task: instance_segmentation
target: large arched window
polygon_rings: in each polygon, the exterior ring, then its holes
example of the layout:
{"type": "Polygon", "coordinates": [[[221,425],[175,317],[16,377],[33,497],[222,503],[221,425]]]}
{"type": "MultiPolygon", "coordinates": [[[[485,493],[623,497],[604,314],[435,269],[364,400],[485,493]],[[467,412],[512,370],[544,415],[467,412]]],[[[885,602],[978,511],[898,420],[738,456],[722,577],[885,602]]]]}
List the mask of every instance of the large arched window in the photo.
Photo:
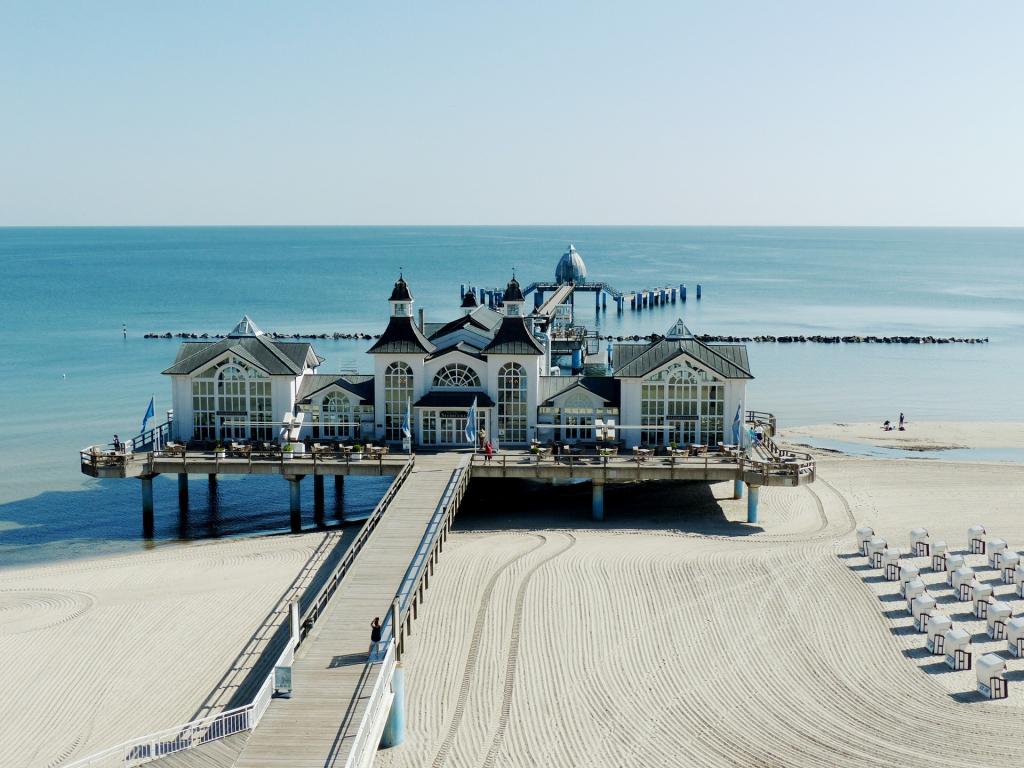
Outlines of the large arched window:
{"type": "Polygon", "coordinates": [[[641,387],[641,442],[650,445],[664,445],[670,442],[681,444],[698,442],[709,445],[715,445],[723,440],[724,383],[702,370],[687,365],[675,364],[643,380],[641,387]]]}
{"type": "Polygon", "coordinates": [[[321,434],[325,437],[347,439],[352,436],[354,429],[354,419],[352,405],[348,397],[343,394],[336,392],[327,395],[322,402],[320,418],[321,434]]]}
{"type": "Polygon", "coordinates": [[[454,363],[441,368],[434,378],[433,384],[434,388],[479,388],[481,385],[479,377],[473,369],[461,363],[454,363]]]}
{"type": "Polygon", "coordinates": [[[524,367],[515,363],[507,363],[500,368],[498,374],[498,392],[497,407],[499,438],[506,443],[523,443],[527,442],[528,402],[528,381],[524,367]]]}
{"type": "Polygon", "coordinates": [[[565,400],[562,409],[562,436],[564,440],[574,441],[581,439],[585,440],[593,437],[592,430],[587,427],[593,427],[594,415],[594,406],[592,400],[580,392],[576,392],[565,400]]]}
{"type": "Polygon", "coordinates": [[[204,440],[259,439],[270,439],[273,431],[271,411],[271,382],[267,375],[233,356],[229,356],[195,376],[192,381],[193,419],[193,437],[204,440]]]}
{"type": "Polygon", "coordinates": [[[394,441],[402,440],[404,436],[401,428],[403,419],[407,408],[411,408],[410,402],[413,395],[414,376],[411,367],[403,362],[393,362],[386,368],[384,376],[385,411],[385,436],[387,440],[394,441]]]}

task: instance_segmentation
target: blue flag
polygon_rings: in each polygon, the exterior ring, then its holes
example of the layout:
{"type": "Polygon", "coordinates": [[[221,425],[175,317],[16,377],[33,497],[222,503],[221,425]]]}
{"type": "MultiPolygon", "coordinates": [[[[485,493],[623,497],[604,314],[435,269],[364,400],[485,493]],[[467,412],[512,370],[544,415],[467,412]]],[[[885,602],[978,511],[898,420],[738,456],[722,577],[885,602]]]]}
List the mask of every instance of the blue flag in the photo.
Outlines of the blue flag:
{"type": "Polygon", "coordinates": [[[154,417],[155,413],[154,408],[154,399],[152,396],[146,411],[143,419],[142,426],[140,431],[143,433],[146,431],[147,425],[149,420],[154,417]]]}
{"type": "Polygon", "coordinates": [[[737,408],[732,427],[733,437],[733,443],[742,448],[742,402],[740,402],[737,407],[737,408]]]}
{"type": "Polygon", "coordinates": [[[407,405],[401,424],[401,431],[404,438],[411,438],[410,415],[410,401],[407,399],[407,405]]]}
{"type": "Polygon", "coordinates": [[[466,440],[475,447],[477,436],[477,399],[475,396],[473,402],[467,413],[467,422],[465,432],[466,440]]]}

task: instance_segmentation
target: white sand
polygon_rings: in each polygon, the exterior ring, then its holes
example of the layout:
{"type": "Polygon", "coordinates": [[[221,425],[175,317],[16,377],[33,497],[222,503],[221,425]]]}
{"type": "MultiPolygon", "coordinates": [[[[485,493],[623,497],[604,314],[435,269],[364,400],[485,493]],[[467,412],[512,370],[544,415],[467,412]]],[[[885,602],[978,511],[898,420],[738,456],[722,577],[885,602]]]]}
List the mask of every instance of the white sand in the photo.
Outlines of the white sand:
{"type": "Polygon", "coordinates": [[[144,553],[0,571],[0,666],[5,692],[0,701],[0,764],[7,766],[50,766],[73,761],[126,740],[187,721],[196,714],[217,711],[227,703],[253,657],[237,658],[243,650],[258,653],[272,625],[284,618],[288,600],[302,590],[341,532],[240,539],[157,549],[144,553]]]}
{"type": "Polygon", "coordinates": [[[834,423],[786,428],[780,431],[780,438],[784,441],[799,443],[801,437],[846,441],[884,447],[912,450],[930,450],[954,448],[1024,448],[1024,422],[908,422],[904,431],[884,431],[881,422],[873,423],[834,423]]]}
{"type": "MultiPolygon", "coordinates": [[[[923,636],[909,633],[875,572],[857,569],[866,560],[847,556],[855,547],[853,528],[863,522],[906,546],[910,528],[922,524],[962,547],[968,525],[981,520],[995,534],[1024,547],[1024,467],[837,458],[822,460],[819,482],[808,488],[762,490],[761,531],[723,525],[687,531],[687,512],[635,510],[608,502],[606,523],[559,529],[557,521],[523,517],[520,531],[466,531],[452,535],[408,645],[405,660],[409,733],[405,745],[378,754],[378,766],[909,766],[1014,764],[1024,758],[1024,660],[1010,662],[1011,699],[984,703],[974,693],[974,672],[950,673],[922,654],[923,636]]],[[[724,498],[732,488],[722,483],[713,488],[729,520],[743,520],[746,502],[724,498]]],[[[1000,646],[976,640],[976,651],[1000,646]]]]}

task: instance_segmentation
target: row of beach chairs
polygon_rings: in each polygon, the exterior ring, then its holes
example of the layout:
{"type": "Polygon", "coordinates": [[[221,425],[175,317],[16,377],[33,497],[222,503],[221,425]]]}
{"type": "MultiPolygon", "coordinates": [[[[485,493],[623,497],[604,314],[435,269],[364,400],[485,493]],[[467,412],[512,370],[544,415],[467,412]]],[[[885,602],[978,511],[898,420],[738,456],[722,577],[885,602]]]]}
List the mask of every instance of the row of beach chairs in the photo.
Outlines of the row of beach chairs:
{"type": "MultiPolygon", "coordinates": [[[[858,549],[872,568],[881,569],[886,581],[899,581],[899,593],[904,599],[916,630],[925,634],[925,646],[930,653],[944,656],[946,665],[955,670],[972,669],[972,636],[965,630],[955,626],[949,616],[939,611],[935,600],[920,577],[920,568],[905,561],[910,557],[931,557],[931,571],[945,573],[945,584],[951,588],[959,601],[972,603],[973,615],[986,621],[986,632],[992,640],[1006,640],[1009,655],[1019,658],[1024,657],[1024,616],[1014,617],[1010,604],[994,598],[992,585],[979,580],[974,568],[966,565],[963,554],[952,553],[945,541],[933,541],[926,528],[916,528],[911,531],[911,550],[905,554],[890,546],[869,527],[857,528],[858,549]]],[[[989,569],[998,571],[1003,584],[1013,584],[1017,597],[1024,597],[1024,565],[1018,552],[1010,550],[1006,540],[988,537],[984,526],[976,525],[968,529],[966,553],[971,554],[986,554],[989,569]]],[[[987,653],[976,662],[977,690],[987,698],[1005,698],[1008,694],[1006,676],[1006,659],[994,653],[987,653]]]]}

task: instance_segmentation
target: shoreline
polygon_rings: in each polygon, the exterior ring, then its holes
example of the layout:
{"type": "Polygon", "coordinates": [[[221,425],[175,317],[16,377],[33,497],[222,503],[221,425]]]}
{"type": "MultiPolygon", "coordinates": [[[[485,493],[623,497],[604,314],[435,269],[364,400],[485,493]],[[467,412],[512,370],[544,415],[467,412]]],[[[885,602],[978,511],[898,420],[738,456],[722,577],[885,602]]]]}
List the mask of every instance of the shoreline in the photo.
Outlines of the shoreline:
{"type": "MultiPolygon", "coordinates": [[[[786,427],[779,430],[778,440],[797,445],[809,445],[801,442],[802,438],[812,440],[811,449],[816,450],[813,441],[830,441],[917,453],[1005,449],[1009,451],[1024,451],[1024,422],[986,421],[932,421],[908,422],[904,431],[883,431],[880,422],[842,422],[786,427]]],[[[836,452],[824,443],[816,449],[836,452]]]]}

